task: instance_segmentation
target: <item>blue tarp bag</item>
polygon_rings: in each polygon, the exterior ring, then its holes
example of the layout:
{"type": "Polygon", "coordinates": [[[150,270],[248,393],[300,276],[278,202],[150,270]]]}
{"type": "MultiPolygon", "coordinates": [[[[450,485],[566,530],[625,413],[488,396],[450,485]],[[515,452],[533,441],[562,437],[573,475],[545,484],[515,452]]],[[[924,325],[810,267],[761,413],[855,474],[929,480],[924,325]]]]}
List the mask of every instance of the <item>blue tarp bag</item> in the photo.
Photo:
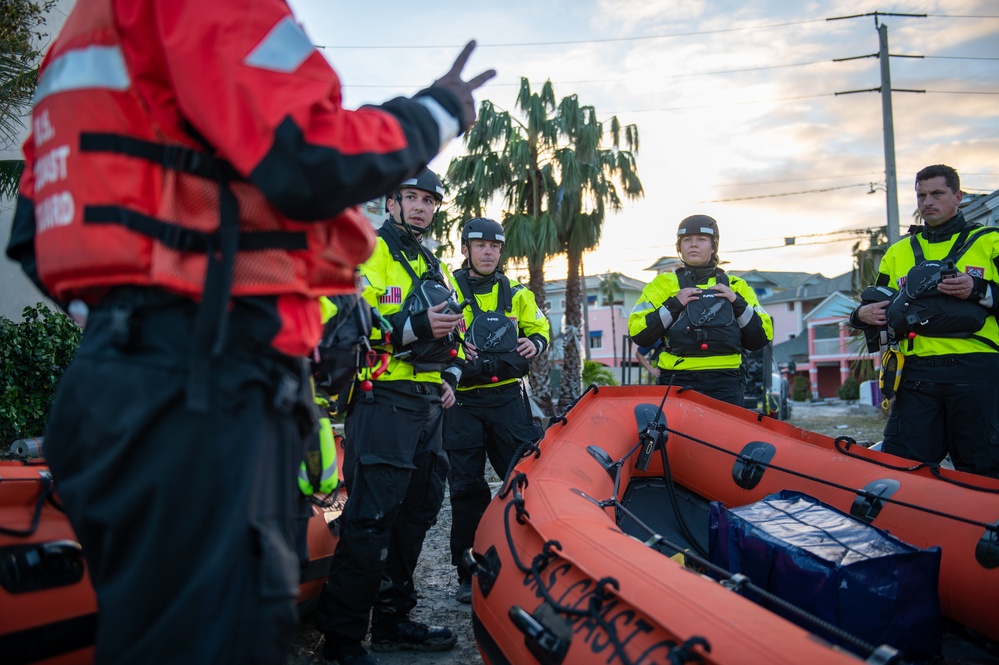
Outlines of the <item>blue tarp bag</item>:
{"type": "MultiPolygon", "coordinates": [[[[941,654],[941,620],[938,587],[941,548],[918,549],[879,529],[801,493],[786,490],[749,505],[730,509],[712,501],[709,513],[709,549],[711,561],[733,573],[744,573],[754,584],[873,645],[889,644],[911,660],[933,659],[941,654]]],[[[835,637],[822,633],[806,622],[798,623],[835,643],[835,637]]],[[[772,608],[784,617],[798,622],[791,614],[772,608]]]]}

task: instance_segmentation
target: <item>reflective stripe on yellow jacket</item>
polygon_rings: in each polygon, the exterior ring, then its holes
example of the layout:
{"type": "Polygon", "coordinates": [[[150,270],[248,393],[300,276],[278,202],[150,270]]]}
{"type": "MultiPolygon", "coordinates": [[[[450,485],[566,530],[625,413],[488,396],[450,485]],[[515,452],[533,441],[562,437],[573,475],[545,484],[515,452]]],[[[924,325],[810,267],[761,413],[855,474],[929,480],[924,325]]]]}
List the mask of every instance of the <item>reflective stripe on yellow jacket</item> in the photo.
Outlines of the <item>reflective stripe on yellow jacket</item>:
{"type": "MultiPolygon", "coordinates": [[[[659,309],[665,301],[680,291],[677,275],[672,272],[659,274],[644,288],[638,301],[629,316],[628,324],[630,336],[634,336],[647,328],[647,315],[659,309]]],[[[719,369],[735,369],[740,367],[742,362],[742,354],[730,354],[715,356],[693,357],[683,357],[672,354],[667,346],[658,358],[657,364],[662,370],[693,371],[719,369]]],[[[749,307],[759,315],[767,338],[772,340],[773,336],[772,320],[761,307],[754,291],[745,280],[728,274],[730,288],[745,299],[749,307]]],[[[716,277],[710,277],[706,282],[696,285],[703,289],[709,288],[717,283],[716,277]]]]}

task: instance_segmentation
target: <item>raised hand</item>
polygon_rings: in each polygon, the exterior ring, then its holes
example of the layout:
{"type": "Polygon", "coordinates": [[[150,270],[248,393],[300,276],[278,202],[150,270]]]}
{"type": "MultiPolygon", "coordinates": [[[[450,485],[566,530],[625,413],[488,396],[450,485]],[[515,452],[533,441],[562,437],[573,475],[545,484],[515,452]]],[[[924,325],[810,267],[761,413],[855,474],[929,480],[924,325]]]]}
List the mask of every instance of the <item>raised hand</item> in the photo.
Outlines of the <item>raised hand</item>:
{"type": "Polygon", "coordinates": [[[450,92],[458,99],[462,115],[458,119],[462,133],[473,124],[476,116],[475,103],[472,92],[496,75],[495,69],[489,69],[466,81],[461,78],[462,71],[477,43],[473,40],[468,42],[447,73],[435,82],[431,87],[441,88],[450,92]]]}

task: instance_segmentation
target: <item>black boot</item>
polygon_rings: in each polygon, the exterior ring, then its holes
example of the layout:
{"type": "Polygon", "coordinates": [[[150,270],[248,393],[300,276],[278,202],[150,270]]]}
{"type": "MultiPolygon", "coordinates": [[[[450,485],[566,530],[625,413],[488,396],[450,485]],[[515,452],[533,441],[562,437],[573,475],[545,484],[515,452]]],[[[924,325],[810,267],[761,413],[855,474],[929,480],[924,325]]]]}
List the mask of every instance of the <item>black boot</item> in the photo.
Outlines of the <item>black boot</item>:
{"type": "Polygon", "coordinates": [[[372,650],[378,652],[405,651],[425,651],[432,652],[449,650],[455,646],[457,639],[451,630],[445,627],[429,626],[420,622],[412,621],[407,618],[395,622],[383,620],[378,621],[372,626],[371,643],[372,650]]]}

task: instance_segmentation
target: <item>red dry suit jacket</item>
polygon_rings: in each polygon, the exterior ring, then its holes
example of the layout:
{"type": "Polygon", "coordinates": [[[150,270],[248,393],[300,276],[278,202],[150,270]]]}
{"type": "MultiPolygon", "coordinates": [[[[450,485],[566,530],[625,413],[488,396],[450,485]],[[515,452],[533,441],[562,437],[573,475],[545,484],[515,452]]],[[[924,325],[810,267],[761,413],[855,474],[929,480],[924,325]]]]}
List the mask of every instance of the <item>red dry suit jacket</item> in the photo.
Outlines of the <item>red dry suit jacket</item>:
{"type": "Polygon", "coordinates": [[[42,63],[32,117],[32,131],[24,146],[26,165],[7,252],[47,294],[64,304],[76,298],[94,304],[114,285],[152,286],[200,301],[210,263],[230,250],[231,296],[274,296],[282,329],[270,343],[285,354],[305,355],[314,347],[322,330],[316,296],[351,291],[355,267],[370,255],[375,241],[370,226],[352,206],[385,194],[432,158],[457,129],[458,100],[438,88],[351,112],[342,108],[338,76],[312,44],[282,0],[79,0],[42,63]]]}

